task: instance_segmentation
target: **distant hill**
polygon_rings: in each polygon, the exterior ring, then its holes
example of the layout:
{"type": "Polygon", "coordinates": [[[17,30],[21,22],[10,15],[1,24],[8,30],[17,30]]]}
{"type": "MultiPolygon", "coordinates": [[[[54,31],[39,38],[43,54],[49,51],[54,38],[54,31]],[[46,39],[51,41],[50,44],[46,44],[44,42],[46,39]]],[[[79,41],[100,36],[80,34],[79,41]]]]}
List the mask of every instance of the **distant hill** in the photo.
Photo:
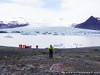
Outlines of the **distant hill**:
{"type": "Polygon", "coordinates": [[[13,28],[19,27],[28,26],[29,25],[28,22],[27,22],[22,19],[19,20],[15,19],[17,20],[12,20],[7,23],[3,21],[0,21],[0,29],[13,28]],[[24,21],[21,21],[22,20],[24,21]]]}
{"type": "Polygon", "coordinates": [[[90,18],[89,16],[89,20],[88,18],[85,22],[78,24],[75,25],[75,28],[79,28],[88,29],[96,30],[100,30],[100,18],[96,18],[92,16],[90,18]]]}

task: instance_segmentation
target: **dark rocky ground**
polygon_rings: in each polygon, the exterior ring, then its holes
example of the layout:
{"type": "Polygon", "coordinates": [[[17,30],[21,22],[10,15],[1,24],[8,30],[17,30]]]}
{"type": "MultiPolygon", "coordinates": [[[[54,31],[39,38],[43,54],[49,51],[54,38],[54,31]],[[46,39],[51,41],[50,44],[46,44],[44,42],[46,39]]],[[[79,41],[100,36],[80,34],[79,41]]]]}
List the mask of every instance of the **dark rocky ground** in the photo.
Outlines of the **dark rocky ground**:
{"type": "Polygon", "coordinates": [[[24,49],[11,47],[2,47],[1,45],[0,50],[0,75],[100,75],[100,47],[95,47],[79,48],[63,49],[55,49],[54,52],[54,58],[49,60],[48,55],[47,49],[37,49],[39,50],[28,48],[24,49]],[[73,74],[70,72],[76,72],[75,74],[73,74]],[[76,74],[76,73],[79,73],[80,71],[81,73],[82,74],[76,74]],[[51,66],[55,64],[57,64],[59,65],[51,66]],[[83,73],[81,72],[87,72],[88,73],[83,73]],[[61,65],[60,66],[60,67],[57,66],[61,65]]]}

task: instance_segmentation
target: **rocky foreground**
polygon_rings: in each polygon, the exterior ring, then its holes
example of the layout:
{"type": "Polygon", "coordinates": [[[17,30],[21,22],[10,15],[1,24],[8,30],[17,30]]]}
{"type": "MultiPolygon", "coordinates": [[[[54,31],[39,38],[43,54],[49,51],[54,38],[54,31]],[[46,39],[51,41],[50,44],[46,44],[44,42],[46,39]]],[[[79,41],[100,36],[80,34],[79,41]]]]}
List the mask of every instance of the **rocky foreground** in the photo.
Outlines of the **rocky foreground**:
{"type": "Polygon", "coordinates": [[[100,75],[100,47],[93,47],[79,48],[63,49],[55,49],[54,52],[54,58],[49,60],[48,55],[47,49],[38,49],[26,48],[26,49],[10,47],[0,47],[0,75],[100,75]],[[73,74],[74,73],[76,74],[73,74]],[[82,74],[79,74],[80,73],[82,74]]]}

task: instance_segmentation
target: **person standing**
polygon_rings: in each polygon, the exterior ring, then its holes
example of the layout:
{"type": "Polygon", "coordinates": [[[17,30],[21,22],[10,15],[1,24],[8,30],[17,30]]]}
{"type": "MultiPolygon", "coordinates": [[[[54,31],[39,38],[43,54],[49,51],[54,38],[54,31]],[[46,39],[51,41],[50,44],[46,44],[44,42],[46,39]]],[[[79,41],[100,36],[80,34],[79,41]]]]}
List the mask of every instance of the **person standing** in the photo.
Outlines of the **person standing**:
{"type": "Polygon", "coordinates": [[[51,44],[48,48],[49,56],[49,58],[53,58],[53,51],[54,49],[52,45],[51,44]]]}
{"type": "Polygon", "coordinates": [[[36,51],[38,49],[38,45],[36,45],[36,51]]]}

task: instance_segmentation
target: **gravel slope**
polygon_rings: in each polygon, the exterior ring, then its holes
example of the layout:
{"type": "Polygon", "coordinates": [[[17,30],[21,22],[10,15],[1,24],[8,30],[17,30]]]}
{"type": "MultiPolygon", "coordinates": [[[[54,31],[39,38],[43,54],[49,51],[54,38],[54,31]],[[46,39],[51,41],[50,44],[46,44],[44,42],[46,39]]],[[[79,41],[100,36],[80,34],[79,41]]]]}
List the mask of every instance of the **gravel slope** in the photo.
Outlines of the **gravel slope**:
{"type": "MultiPolygon", "coordinates": [[[[0,75],[25,75],[23,74],[28,75],[63,75],[61,74],[66,75],[67,72],[100,72],[100,47],[94,47],[78,48],[62,49],[55,49],[54,52],[54,57],[55,58],[51,59],[48,58],[48,54],[47,49],[37,49],[39,50],[28,48],[24,49],[12,47],[5,47],[1,46],[0,49],[0,75]],[[59,72],[52,71],[50,68],[53,66],[51,65],[57,64],[59,63],[62,64],[64,67],[64,71],[63,73],[59,71],[59,72]]],[[[84,75],[90,75],[88,74],[81,74],[84,75]]],[[[93,74],[96,75],[100,75],[100,74],[93,74]]]]}

